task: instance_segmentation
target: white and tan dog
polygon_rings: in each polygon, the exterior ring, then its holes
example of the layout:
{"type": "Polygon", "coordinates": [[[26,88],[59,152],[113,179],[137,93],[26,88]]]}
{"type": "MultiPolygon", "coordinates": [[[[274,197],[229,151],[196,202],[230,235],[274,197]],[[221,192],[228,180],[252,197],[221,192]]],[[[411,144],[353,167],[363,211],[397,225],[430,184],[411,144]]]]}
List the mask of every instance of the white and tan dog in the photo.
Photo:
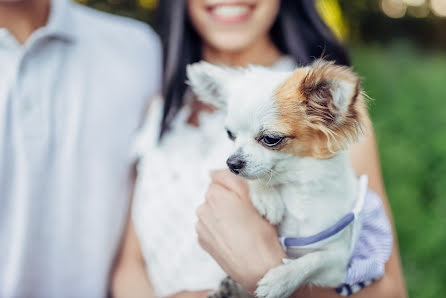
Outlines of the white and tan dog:
{"type": "Polygon", "coordinates": [[[352,211],[357,202],[358,194],[357,180],[350,165],[346,149],[357,140],[369,124],[364,97],[361,91],[358,77],[350,68],[319,60],[308,67],[297,68],[294,72],[279,72],[252,66],[245,69],[224,68],[201,62],[188,66],[187,73],[190,85],[200,100],[225,110],[227,115],[225,124],[228,136],[235,144],[236,150],[227,160],[227,164],[232,172],[247,179],[253,204],[261,214],[277,227],[279,236],[310,240],[322,237],[319,247],[302,245],[294,248],[293,259],[285,259],[283,265],[272,269],[259,281],[255,294],[259,297],[277,298],[287,297],[304,283],[327,287],[337,287],[345,281],[347,266],[353,249],[354,235],[353,224],[344,228],[328,241],[322,235],[352,211]]]}

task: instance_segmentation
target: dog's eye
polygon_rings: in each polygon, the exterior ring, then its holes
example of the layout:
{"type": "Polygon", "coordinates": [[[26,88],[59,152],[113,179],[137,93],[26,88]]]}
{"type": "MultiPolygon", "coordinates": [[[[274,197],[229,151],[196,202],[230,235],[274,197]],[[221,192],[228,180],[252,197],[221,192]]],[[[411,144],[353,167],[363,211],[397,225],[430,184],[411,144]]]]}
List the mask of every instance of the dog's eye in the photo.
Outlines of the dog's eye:
{"type": "Polygon", "coordinates": [[[229,139],[234,140],[235,140],[235,136],[233,134],[230,130],[226,129],[227,134],[229,139]]]}
{"type": "Polygon", "coordinates": [[[265,135],[259,140],[268,147],[273,147],[278,145],[283,141],[284,137],[269,136],[265,135]]]}

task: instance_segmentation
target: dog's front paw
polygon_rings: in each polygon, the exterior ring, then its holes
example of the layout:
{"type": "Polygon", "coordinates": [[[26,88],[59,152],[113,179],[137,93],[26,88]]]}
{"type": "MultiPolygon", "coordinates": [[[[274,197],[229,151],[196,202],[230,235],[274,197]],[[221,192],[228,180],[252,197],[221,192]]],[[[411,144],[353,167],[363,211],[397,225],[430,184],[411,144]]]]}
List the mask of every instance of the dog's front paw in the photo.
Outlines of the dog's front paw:
{"type": "Polygon", "coordinates": [[[267,212],[267,207],[261,195],[257,193],[251,192],[251,201],[259,213],[263,216],[265,216],[267,212]]]}
{"type": "Polygon", "coordinates": [[[260,214],[264,216],[269,222],[275,225],[281,222],[285,212],[285,207],[283,202],[277,192],[273,191],[269,191],[267,192],[259,192],[251,194],[251,199],[254,205],[260,214]]]}
{"type": "Polygon", "coordinates": [[[265,214],[264,215],[267,220],[272,224],[275,225],[281,222],[284,215],[285,209],[284,205],[281,203],[279,204],[274,204],[276,205],[272,208],[269,208],[265,214]]]}
{"type": "Polygon", "coordinates": [[[288,297],[295,291],[296,287],[296,281],[292,278],[296,276],[290,273],[290,266],[285,265],[281,265],[268,271],[266,275],[258,282],[258,286],[255,292],[255,297],[268,298],[284,298],[288,297]]]}

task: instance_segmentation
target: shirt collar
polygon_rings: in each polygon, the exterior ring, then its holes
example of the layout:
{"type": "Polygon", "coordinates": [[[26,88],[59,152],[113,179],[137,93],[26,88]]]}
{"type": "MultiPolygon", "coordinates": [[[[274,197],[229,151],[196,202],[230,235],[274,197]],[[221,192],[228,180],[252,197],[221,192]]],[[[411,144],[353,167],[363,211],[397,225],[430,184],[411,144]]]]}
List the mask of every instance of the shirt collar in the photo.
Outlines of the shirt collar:
{"type": "MultiPolygon", "coordinates": [[[[50,37],[69,42],[72,42],[76,40],[76,33],[73,15],[72,16],[71,4],[69,0],[50,0],[50,9],[48,21],[46,25],[36,30],[29,38],[26,42],[28,46],[43,38],[50,37]]],[[[0,45],[17,44],[16,40],[10,34],[6,28],[0,28],[0,45]]]]}
{"type": "Polygon", "coordinates": [[[76,39],[75,28],[71,9],[70,5],[69,0],[52,0],[50,4],[50,10],[49,17],[47,25],[42,28],[42,33],[47,36],[56,37],[68,41],[73,41],[76,39]]]}

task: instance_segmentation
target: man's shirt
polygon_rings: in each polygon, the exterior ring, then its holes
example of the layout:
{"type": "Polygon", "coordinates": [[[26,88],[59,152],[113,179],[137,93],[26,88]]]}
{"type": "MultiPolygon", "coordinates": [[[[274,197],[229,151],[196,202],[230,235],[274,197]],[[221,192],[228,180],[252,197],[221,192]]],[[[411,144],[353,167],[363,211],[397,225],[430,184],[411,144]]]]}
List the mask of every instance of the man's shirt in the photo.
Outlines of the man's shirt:
{"type": "Polygon", "coordinates": [[[61,0],[53,0],[48,25],[35,31],[24,45],[20,45],[6,29],[0,27],[0,297],[79,297],[93,298],[106,296],[109,273],[120,242],[128,211],[130,187],[131,143],[148,99],[159,89],[161,59],[158,39],[151,29],[142,23],[102,13],[61,0]]]}

